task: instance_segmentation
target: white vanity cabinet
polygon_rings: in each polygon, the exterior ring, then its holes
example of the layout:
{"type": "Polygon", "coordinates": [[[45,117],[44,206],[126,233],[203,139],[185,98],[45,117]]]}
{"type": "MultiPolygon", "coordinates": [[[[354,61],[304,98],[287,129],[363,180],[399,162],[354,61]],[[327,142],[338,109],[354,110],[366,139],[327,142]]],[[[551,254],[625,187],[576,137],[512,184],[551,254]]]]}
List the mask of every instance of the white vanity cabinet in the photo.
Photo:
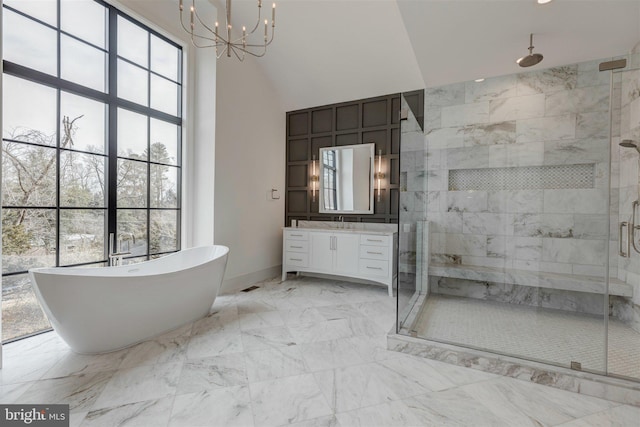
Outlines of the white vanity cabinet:
{"type": "Polygon", "coordinates": [[[294,271],[327,274],[369,280],[387,285],[391,297],[393,294],[393,282],[397,275],[397,264],[395,260],[395,250],[397,243],[397,233],[391,232],[373,232],[349,230],[339,230],[284,228],[283,239],[283,257],[282,280],[286,280],[287,272],[294,271]]]}
{"type": "Polygon", "coordinates": [[[350,275],[358,272],[358,263],[359,235],[355,234],[322,232],[310,232],[309,235],[310,240],[309,267],[316,272],[331,274],[350,275]]]}

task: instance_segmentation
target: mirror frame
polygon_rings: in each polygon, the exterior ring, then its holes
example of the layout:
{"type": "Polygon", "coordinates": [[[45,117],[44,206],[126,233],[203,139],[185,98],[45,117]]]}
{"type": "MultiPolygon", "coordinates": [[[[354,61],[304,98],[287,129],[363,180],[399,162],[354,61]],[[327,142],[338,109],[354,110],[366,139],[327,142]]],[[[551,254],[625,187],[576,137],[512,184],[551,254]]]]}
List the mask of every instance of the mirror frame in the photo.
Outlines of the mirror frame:
{"type": "Polygon", "coordinates": [[[330,214],[374,214],[374,181],[375,159],[375,143],[366,143],[364,144],[360,144],[340,146],[323,147],[319,149],[319,176],[319,196],[318,200],[319,206],[319,213],[330,214]],[[324,195],[323,186],[324,182],[323,178],[324,174],[324,165],[322,160],[323,156],[322,155],[323,151],[334,150],[352,149],[366,147],[369,146],[370,156],[369,185],[369,210],[328,210],[324,209],[324,195]]]}

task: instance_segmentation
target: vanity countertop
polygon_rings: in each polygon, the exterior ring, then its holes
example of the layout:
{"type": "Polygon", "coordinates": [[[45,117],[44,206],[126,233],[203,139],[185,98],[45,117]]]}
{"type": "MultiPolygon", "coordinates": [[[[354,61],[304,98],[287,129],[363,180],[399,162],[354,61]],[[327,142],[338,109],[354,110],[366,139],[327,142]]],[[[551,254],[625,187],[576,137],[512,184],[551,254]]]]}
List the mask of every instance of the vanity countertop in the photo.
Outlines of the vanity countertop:
{"type": "Polygon", "coordinates": [[[305,221],[299,221],[298,227],[283,227],[283,230],[317,231],[333,232],[340,233],[362,233],[378,235],[392,235],[398,231],[397,224],[365,223],[355,222],[343,222],[305,221]]]}

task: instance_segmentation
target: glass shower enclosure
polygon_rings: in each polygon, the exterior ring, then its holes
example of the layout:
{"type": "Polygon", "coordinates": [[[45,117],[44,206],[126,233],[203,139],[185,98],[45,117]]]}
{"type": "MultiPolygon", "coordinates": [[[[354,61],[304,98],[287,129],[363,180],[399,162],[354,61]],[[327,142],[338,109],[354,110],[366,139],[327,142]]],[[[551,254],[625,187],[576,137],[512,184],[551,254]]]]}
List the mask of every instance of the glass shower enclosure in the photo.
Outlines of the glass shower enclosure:
{"type": "Polygon", "coordinates": [[[640,380],[640,251],[640,214],[637,210],[639,172],[640,112],[640,55],[629,55],[625,69],[598,71],[605,59],[426,89],[424,93],[422,128],[420,116],[405,98],[402,105],[408,112],[402,126],[399,237],[398,333],[410,336],[585,371],[640,380]]]}

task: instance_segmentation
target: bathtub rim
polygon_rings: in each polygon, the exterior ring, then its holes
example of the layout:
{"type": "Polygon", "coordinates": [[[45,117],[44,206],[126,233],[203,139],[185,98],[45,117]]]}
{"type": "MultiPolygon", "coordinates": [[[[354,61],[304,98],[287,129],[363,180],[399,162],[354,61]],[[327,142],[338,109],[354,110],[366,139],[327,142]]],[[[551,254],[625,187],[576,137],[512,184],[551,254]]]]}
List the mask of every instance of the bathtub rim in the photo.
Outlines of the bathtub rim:
{"type": "Polygon", "coordinates": [[[222,245],[204,245],[180,250],[152,260],[148,260],[133,264],[118,266],[88,267],[79,267],[75,266],[67,267],[63,266],[55,267],[37,267],[28,270],[28,274],[41,274],[65,276],[77,276],[96,277],[115,278],[138,277],[149,277],[169,275],[182,271],[197,268],[229,255],[229,247],[222,245]],[[201,262],[178,269],[176,268],[164,271],[150,271],[146,268],[141,270],[139,266],[143,265],[147,267],[151,265],[163,263],[169,258],[188,255],[188,252],[192,252],[206,248],[214,248],[213,256],[205,259],[201,262]],[[135,268],[139,271],[130,271],[135,268]],[[108,275],[104,273],[108,270],[108,275]]]}

